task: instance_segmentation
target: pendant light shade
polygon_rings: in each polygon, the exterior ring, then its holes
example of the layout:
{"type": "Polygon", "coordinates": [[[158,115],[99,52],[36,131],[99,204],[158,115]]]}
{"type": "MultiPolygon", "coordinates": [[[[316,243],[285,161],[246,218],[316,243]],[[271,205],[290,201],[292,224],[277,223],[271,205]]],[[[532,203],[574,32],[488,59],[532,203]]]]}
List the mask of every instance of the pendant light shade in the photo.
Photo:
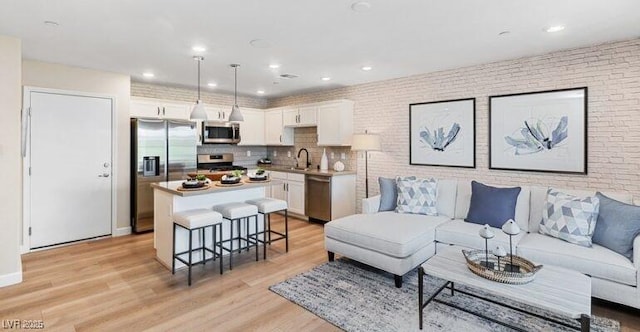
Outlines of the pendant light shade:
{"type": "Polygon", "coordinates": [[[244,121],[244,118],[237,103],[237,68],[241,65],[237,64],[231,64],[230,66],[234,69],[235,79],[234,100],[234,104],[232,108],[232,110],[229,117],[229,121],[236,122],[240,122],[244,121]]]}
{"type": "Polygon", "coordinates": [[[201,56],[195,56],[192,58],[198,62],[198,98],[191,111],[190,116],[190,120],[198,120],[207,121],[207,115],[205,111],[205,108],[200,98],[200,64],[205,58],[201,56]]]}

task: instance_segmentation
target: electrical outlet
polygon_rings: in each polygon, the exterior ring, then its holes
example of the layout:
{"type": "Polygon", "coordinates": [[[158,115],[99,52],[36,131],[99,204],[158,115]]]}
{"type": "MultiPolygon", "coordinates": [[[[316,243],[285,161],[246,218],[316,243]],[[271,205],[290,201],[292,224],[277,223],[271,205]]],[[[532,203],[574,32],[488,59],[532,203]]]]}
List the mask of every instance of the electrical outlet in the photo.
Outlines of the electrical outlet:
{"type": "Polygon", "coordinates": [[[344,160],[346,159],[346,155],[343,151],[341,154],[341,159],[344,160]]]}
{"type": "Polygon", "coordinates": [[[277,157],[277,151],[273,151],[273,157],[277,157]]]}
{"type": "Polygon", "coordinates": [[[333,152],[331,152],[331,159],[335,159],[335,153],[333,152]]]}
{"type": "Polygon", "coordinates": [[[291,158],[291,151],[287,151],[287,157],[290,158],[291,158]]]}
{"type": "Polygon", "coordinates": [[[248,149],[246,155],[247,153],[247,157],[251,157],[251,151],[249,150],[248,149]]]}

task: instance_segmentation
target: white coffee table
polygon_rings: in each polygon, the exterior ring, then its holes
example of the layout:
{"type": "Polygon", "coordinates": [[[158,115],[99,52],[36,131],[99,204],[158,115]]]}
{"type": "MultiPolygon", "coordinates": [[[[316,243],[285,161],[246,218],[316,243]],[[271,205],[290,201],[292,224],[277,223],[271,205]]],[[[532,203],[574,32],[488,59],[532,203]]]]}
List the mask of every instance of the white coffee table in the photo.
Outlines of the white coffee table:
{"type": "MultiPolygon", "coordinates": [[[[453,246],[444,248],[419,267],[419,325],[421,330],[423,323],[423,310],[443,289],[450,289],[452,296],[456,292],[462,292],[453,287],[456,283],[485,291],[490,294],[503,297],[535,307],[550,311],[556,314],[578,320],[581,326],[581,331],[590,331],[591,295],[591,282],[590,278],[578,272],[558,267],[545,265],[536,275],[532,282],[522,285],[512,285],[491,281],[476,275],[468,269],[460,247],[453,246]],[[448,281],[425,301],[423,300],[424,274],[428,274],[448,281]]],[[[481,299],[536,316],[549,321],[549,317],[544,317],[485,298],[481,299]]],[[[496,323],[519,330],[523,329],[496,320],[492,317],[480,316],[496,323]]],[[[564,322],[553,322],[567,326],[564,322]]],[[[477,297],[476,295],[463,292],[465,294],[477,297]]],[[[465,308],[456,308],[465,311],[465,308]]]]}

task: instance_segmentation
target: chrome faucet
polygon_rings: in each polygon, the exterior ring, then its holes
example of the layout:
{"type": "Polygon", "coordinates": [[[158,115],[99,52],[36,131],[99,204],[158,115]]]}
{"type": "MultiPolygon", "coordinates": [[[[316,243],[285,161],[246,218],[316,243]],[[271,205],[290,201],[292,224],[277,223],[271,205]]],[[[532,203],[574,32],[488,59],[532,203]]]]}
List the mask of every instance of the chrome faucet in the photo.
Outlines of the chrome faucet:
{"type": "Polygon", "coordinates": [[[309,160],[309,153],[307,149],[306,148],[302,148],[298,151],[297,158],[300,158],[301,152],[304,151],[306,152],[306,164],[305,168],[307,168],[312,165],[311,164],[309,160]]]}

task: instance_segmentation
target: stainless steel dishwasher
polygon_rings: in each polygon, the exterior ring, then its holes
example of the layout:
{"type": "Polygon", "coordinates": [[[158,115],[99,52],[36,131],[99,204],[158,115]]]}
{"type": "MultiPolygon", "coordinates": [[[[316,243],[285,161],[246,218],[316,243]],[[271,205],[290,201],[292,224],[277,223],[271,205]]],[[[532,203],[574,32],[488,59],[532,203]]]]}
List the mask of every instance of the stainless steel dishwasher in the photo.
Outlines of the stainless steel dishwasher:
{"type": "Polygon", "coordinates": [[[305,188],[305,195],[306,199],[305,204],[305,211],[310,221],[325,222],[331,221],[331,177],[316,176],[310,175],[306,175],[305,188]]]}

